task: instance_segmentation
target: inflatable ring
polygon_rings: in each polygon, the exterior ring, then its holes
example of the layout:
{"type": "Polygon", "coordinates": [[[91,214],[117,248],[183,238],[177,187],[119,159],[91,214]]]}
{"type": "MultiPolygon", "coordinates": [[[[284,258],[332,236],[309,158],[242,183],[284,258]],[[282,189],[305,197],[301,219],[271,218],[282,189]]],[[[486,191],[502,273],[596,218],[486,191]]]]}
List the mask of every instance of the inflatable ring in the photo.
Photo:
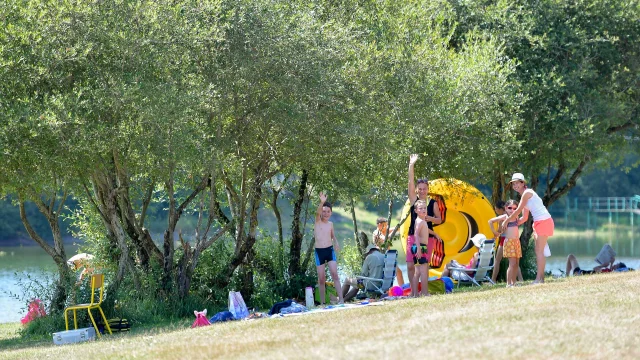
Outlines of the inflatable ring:
{"type": "MultiPolygon", "coordinates": [[[[456,260],[462,264],[467,264],[471,259],[476,251],[470,238],[481,232],[488,238],[493,238],[493,234],[487,222],[496,215],[493,207],[487,198],[475,187],[465,182],[455,179],[437,179],[429,182],[429,190],[432,197],[438,195],[443,198],[446,208],[446,217],[444,223],[435,226],[434,230],[442,239],[444,243],[444,260],[439,268],[430,268],[429,276],[440,276],[445,265],[452,260],[456,260]]],[[[401,226],[400,230],[402,247],[406,254],[406,243],[410,221],[409,217],[401,226]]],[[[403,218],[408,214],[410,207],[408,200],[402,210],[403,218]]]]}

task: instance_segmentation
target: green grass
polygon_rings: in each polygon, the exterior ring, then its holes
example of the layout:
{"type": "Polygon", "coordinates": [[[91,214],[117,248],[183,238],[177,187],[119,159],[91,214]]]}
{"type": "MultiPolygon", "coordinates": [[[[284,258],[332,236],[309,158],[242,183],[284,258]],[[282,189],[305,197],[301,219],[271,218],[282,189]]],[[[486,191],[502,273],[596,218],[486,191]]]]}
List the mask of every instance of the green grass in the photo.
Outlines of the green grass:
{"type": "MultiPolygon", "coordinates": [[[[55,347],[50,340],[36,345],[15,346],[0,353],[1,359],[82,358],[112,359],[117,358],[143,358],[166,359],[191,358],[234,358],[249,359],[278,358],[358,359],[411,357],[426,358],[482,358],[573,359],[596,358],[632,359],[640,357],[640,347],[637,342],[640,337],[640,272],[618,273],[552,280],[543,285],[529,285],[509,289],[497,286],[472,289],[449,295],[389,302],[381,306],[287,318],[232,322],[196,329],[188,329],[189,318],[184,323],[121,335],[105,336],[100,341],[55,347]]],[[[0,335],[4,341],[15,325],[0,326],[0,335]]]]}

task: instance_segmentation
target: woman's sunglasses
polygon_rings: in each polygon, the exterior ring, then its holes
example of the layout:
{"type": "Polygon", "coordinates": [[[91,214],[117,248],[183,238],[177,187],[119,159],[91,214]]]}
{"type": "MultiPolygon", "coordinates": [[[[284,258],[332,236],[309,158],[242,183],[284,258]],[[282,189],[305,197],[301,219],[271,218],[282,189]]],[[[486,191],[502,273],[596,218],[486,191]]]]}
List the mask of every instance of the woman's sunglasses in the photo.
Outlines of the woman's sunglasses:
{"type": "Polygon", "coordinates": [[[506,207],[506,209],[515,210],[518,208],[516,207],[506,207]]]}
{"type": "Polygon", "coordinates": [[[424,178],[420,179],[418,179],[417,182],[417,184],[428,184],[428,179],[424,178]]]}

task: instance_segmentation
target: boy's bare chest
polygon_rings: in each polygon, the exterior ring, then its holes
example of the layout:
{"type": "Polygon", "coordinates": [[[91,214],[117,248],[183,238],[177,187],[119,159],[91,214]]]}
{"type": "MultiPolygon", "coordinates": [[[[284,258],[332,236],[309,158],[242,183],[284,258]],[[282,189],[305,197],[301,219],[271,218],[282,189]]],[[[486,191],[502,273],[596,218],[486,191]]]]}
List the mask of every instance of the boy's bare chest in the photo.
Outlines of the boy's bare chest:
{"type": "Polygon", "coordinates": [[[315,232],[319,234],[327,234],[330,232],[332,223],[325,223],[319,222],[315,224],[315,232]]]}

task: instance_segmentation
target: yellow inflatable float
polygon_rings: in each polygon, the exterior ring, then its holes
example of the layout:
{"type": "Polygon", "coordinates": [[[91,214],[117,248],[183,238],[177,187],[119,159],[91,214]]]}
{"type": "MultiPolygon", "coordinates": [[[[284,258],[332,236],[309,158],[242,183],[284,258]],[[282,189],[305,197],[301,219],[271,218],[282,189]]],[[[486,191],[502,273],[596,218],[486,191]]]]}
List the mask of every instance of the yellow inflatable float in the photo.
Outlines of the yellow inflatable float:
{"type": "MultiPolygon", "coordinates": [[[[442,239],[444,243],[444,252],[445,256],[440,267],[430,269],[430,276],[440,276],[445,264],[454,259],[463,264],[467,264],[476,251],[470,238],[481,232],[488,238],[492,238],[493,234],[488,225],[488,220],[495,216],[493,207],[487,198],[475,187],[465,182],[455,179],[437,179],[429,182],[429,194],[434,198],[440,197],[446,207],[446,215],[444,223],[435,226],[434,230],[442,239]]],[[[400,230],[402,247],[406,254],[406,242],[410,220],[408,218],[401,226],[400,230]]],[[[410,207],[408,200],[403,209],[403,218],[408,214],[410,207]]]]}

